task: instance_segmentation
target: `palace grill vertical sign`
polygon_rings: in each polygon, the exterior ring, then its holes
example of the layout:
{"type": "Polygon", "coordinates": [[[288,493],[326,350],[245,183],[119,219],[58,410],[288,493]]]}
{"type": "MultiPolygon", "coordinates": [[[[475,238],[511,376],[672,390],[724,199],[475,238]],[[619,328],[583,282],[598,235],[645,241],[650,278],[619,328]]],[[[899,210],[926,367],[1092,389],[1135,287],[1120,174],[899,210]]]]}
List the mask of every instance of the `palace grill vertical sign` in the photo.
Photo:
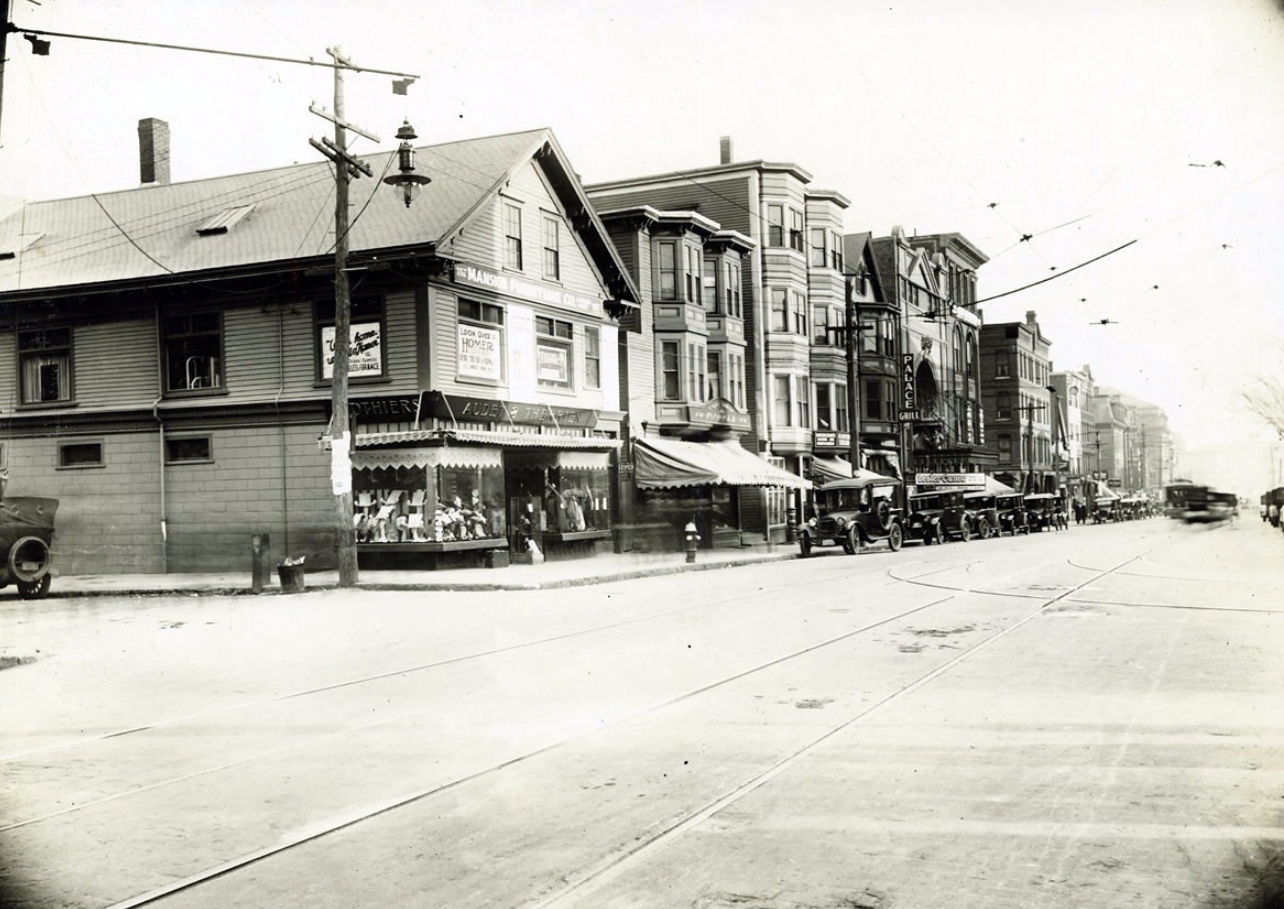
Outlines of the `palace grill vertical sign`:
{"type": "Polygon", "coordinates": [[[902,388],[900,420],[905,421],[911,421],[919,419],[914,378],[914,354],[902,354],[902,388]]]}

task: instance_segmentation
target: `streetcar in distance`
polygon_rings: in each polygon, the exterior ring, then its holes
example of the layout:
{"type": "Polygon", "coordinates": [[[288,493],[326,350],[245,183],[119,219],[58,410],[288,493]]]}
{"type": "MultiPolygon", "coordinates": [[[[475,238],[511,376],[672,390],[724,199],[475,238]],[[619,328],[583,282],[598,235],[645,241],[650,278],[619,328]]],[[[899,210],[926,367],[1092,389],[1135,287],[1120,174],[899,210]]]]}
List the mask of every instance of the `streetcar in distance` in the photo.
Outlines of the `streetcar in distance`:
{"type": "Polygon", "coordinates": [[[1177,519],[1184,519],[1190,502],[1192,498],[1205,498],[1210,490],[1205,486],[1198,486],[1188,479],[1175,479],[1164,487],[1164,513],[1166,517],[1177,519]]]}

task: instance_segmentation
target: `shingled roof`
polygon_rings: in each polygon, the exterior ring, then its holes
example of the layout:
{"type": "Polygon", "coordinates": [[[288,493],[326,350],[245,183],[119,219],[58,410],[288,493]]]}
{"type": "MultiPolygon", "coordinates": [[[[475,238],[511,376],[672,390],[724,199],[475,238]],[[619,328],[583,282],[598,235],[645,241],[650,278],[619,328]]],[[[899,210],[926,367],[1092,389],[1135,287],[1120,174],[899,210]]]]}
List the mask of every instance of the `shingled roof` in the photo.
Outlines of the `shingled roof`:
{"type": "MultiPolygon", "coordinates": [[[[322,161],[244,174],[49,201],[29,202],[0,220],[0,294],[27,296],[146,281],[170,275],[234,274],[296,267],[334,254],[334,178],[330,163],[322,161]]],[[[513,172],[539,153],[557,174],[574,175],[550,130],[541,129],[417,148],[416,169],[432,179],[409,209],[398,194],[379,182],[396,167],[395,151],[359,157],[373,169],[374,177],[354,180],[350,188],[351,211],[350,250],[355,255],[380,250],[443,245],[513,172]]],[[[588,215],[581,229],[601,235],[601,243],[588,243],[608,282],[619,297],[633,301],[621,263],[576,181],[563,180],[573,216],[588,215]]]]}

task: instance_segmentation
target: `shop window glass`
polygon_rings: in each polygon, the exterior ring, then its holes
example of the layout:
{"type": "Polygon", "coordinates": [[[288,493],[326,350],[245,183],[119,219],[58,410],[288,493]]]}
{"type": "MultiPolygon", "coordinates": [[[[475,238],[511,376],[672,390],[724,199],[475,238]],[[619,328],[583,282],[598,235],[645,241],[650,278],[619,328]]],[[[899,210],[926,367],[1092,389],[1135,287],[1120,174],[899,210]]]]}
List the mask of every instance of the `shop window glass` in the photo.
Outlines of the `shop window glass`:
{"type": "Polygon", "coordinates": [[[223,384],[222,369],[222,332],[221,319],[218,312],[167,317],[164,321],[164,345],[166,361],[166,392],[207,390],[221,388],[223,384]]]}
{"type": "Polygon", "coordinates": [[[354,519],[358,543],[440,543],[503,540],[508,536],[504,505],[504,471],[497,459],[495,465],[473,466],[441,464],[388,466],[355,468],[353,477],[354,519]]]}
{"type": "Polygon", "coordinates": [[[72,333],[70,328],[20,332],[18,336],[21,394],[23,404],[53,403],[70,401],[72,394],[72,376],[71,367],[72,333]]]}
{"type": "Polygon", "coordinates": [[[609,473],[606,469],[570,467],[563,466],[549,469],[550,481],[545,500],[547,529],[560,533],[575,533],[589,531],[606,531],[610,529],[610,490],[609,473]]]}

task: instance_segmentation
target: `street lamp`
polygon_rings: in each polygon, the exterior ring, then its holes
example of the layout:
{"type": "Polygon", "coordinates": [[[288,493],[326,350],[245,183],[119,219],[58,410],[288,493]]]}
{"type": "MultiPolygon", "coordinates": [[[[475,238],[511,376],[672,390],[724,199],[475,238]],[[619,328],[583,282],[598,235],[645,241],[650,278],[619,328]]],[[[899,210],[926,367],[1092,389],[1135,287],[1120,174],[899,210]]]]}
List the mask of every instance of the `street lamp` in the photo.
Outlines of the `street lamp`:
{"type": "Polygon", "coordinates": [[[395,188],[400,189],[405,206],[409,208],[413,200],[418,194],[420,187],[431,182],[431,178],[415,172],[415,151],[411,143],[414,139],[418,138],[412,125],[406,119],[395,136],[400,140],[398,151],[398,161],[399,173],[385,177],[383,182],[395,188]]]}

